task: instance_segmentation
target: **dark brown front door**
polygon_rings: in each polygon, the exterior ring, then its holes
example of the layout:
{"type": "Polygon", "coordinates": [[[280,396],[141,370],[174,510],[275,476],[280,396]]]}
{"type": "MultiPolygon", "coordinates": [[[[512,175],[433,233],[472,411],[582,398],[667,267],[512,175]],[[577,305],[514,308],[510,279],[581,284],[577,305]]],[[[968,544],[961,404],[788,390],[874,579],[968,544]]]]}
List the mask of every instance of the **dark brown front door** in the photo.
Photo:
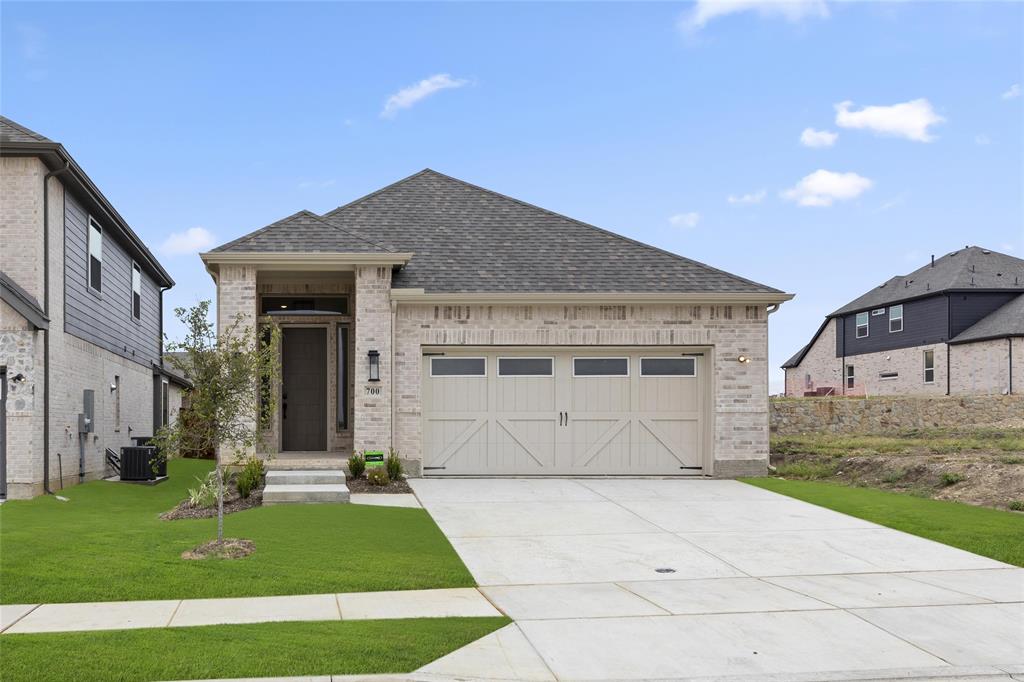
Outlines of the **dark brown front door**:
{"type": "Polygon", "coordinates": [[[282,449],[286,451],[326,451],[326,330],[321,328],[285,328],[283,332],[282,353],[282,449]]]}

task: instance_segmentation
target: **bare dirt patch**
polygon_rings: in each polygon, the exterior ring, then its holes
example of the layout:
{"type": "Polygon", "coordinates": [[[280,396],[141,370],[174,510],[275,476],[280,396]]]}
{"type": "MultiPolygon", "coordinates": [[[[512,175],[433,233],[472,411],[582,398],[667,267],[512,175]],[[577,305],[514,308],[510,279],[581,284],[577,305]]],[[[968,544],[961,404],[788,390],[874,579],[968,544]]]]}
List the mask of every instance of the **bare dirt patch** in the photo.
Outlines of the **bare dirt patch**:
{"type": "MultiPolygon", "coordinates": [[[[194,519],[217,517],[217,508],[216,504],[210,507],[192,507],[188,500],[184,500],[173,509],[160,515],[161,520],[194,519]]],[[[252,492],[247,498],[243,498],[234,491],[226,491],[224,503],[224,513],[228,514],[256,507],[262,505],[262,489],[252,492]]]]}
{"type": "Polygon", "coordinates": [[[252,554],[255,550],[255,545],[251,540],[231,538],[226,538],[221,541],[214,540],[182,553],[181,558],[187,560],[224,559],[236,559],[245,557],[252,554]]]}
{"type": "Polygon", "coordinates": [[[353,479],[349,478],[346,483],[351,493],[390,494],[395,494],[412,493],[412,489],[404,479],[390,481],[386,486],[379,486],[371,483],[364,478],[353,479]]]}
{"type": "Polygon", "coordinates": [[[1024,504],[1024,448],[1020,447],[1020,430],[1014,425],[1007,428],[976,429],[956,432],[913,432],[894,437],[860,436],[843,437],[824,434],[773,438],[771,462],[780,476],[787,478],[829,480],[850,485],[866,486],[938,499],[956,501],[1006,510],[1024,504]]]}

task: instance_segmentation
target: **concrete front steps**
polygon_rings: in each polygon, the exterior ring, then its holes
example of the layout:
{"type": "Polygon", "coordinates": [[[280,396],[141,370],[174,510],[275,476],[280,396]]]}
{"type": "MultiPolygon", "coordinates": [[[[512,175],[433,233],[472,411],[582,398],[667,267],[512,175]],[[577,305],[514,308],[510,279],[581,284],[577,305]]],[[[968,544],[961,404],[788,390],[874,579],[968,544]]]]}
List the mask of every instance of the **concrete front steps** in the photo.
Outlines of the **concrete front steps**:
{"type": "Polygon", "coordinates": [[[269,470],[266,475],[266,483],[263,493],[263,505],[286,504],[348,503],[351,496],[345,483],[346,479],[344,470],[314,470],[269,470]]]}

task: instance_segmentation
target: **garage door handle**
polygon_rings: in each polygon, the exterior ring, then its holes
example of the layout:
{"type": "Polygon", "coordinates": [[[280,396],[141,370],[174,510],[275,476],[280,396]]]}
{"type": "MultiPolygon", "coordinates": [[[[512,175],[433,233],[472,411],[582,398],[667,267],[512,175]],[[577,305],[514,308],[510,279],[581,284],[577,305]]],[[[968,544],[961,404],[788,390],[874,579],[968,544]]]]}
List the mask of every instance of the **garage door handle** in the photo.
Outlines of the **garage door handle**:
{"type": "Polygon", "coordinates": [[[560,411],[559,414],[559,426],[563,426],[564,412],[560,411]]]}

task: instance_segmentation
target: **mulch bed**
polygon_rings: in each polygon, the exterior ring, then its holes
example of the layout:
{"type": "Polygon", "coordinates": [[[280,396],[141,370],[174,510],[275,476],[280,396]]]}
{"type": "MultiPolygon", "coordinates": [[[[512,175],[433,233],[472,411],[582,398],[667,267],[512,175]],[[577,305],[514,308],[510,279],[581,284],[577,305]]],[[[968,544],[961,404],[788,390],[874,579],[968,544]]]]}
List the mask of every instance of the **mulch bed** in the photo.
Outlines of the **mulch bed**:
{"type": "Polygon", "coordinates": [[[230,538],[226,538],[222,541],[214,540],[182,553],[181,558],[187,560],[202,560],[211,558],[218,559],[233,559],[242,558],[251,554],[255,551],[255,544],[250,540],[230,538]]]}
{"type": "Polygon", "coordinates": [[[412,489],[404,479],[389,482],[387,486],[382,486],[374,485],[364,478],[355,479],[349,478],[346,483],[351,493],[394,494],[413,493],[412,489]]]}
{"type": "MultiPolygon", "coordinates": [[[[173,509],[160,515],[161,520],[194,519],[217,517],[217,508],[216,504],[210,507],[190,507],[188,500],[184,500],[173,509]]],[[[247,499],[240,497],[235,490],[225,491],[224,510],[225,515],[259,506],[262,504],[263,491],[262,487],[258,490],[254,490],[247,499]]]]}

